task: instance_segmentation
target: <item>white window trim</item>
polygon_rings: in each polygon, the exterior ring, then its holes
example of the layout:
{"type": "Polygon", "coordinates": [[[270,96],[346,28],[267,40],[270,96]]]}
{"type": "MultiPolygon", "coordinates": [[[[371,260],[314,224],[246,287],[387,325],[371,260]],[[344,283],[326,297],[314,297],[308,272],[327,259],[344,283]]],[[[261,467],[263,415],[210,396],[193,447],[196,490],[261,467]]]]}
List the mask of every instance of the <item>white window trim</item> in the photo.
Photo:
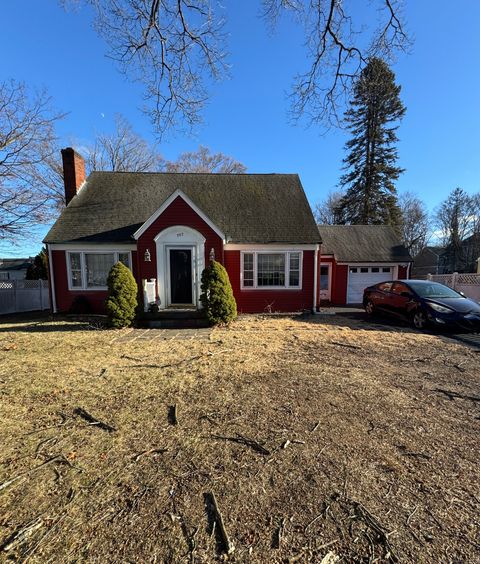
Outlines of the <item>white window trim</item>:
{"type": "Polygon", "coordinates": [[[268,250],[245,250],[241,252],[241,267],[240,272],[241,290],[249,291],[253,290],[257,291],[274,290],[281,290],[298,291],[302,290],[303,274],[303,253],[301,250],[285,249],[270,249],[268,250]],[[286,284],[282,286],[258,286],[257,269],[257,257],[261,254],[284,254],[286,258],[285,263],[285,280],[286,284]],[[299,254],[299,286],[289,286],[290,264],[290,254],[299,254]],[[244,282],[243,278],[244,272],[244,254],[253,255],[253,286],[244,286],[244,282]]]}
{"type": "Polygon", "coordinates": [[[109,288],[106,286],[87,286],[87,272],[85,258],[85,254],[114,254],[114,265],[119,261],[119,254],[128,254],[129,258],[129,267],[132,271],[132,256],[130,251],[123,249],[118,250],[106,249],[101,250],[71,250],[66,252],[67,273],[68,281],[68,287],[69,291],[104,291],[109,288]],[[82,286],[72,286],[71,265],[70,254],[80,254],[81,277],[82,281],[82,286]]]}

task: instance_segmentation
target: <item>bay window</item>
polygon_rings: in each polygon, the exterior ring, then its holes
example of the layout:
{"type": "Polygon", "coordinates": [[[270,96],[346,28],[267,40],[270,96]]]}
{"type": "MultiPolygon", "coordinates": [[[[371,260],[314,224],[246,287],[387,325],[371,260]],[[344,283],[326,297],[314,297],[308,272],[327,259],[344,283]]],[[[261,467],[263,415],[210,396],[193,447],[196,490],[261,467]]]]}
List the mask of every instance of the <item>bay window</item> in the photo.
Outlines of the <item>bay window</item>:
{"type": "Polygon", "coordinates": [[[271,252],[255,251],[242,253],[242,288],[272,289],[284,288],[301,289],[301,259],[302,253],[298,251],[287,251],[271,252]]]}
{"type": "Polygon", "coordinates": [[[89,251],[80,251],[76,252],[68,252],[67,256],[68,276],[69,288],[73,290],[98,289],[103,290],[107,288],[107,280],[111,267],[118,262],[122,262],[127,267],[131,269],[130,252],[114,251],[107,252],[89,251]]]}

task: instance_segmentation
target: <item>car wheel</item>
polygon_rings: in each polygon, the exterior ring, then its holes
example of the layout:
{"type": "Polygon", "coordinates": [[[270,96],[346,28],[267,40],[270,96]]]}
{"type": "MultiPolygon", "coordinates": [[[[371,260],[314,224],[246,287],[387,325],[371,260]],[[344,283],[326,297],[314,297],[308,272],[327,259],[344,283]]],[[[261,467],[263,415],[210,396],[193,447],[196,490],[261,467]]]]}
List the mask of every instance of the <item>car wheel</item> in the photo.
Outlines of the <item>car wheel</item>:
{"type": "Polygon", "coordinates": [[[367,315],[372,316],[375,312],[375,308],[373,302],[372,302],[369,300],[368,300],[365,305],[365,310],[367,314],[367,315]]]}
{"type": "Polygon", "coordinates": [[[412,317],[412,321],[413,325],[416,329],[422,330],[426,328],[428,324],[428,320],[425,313],[421,310],[417,310],[413,313],[412,317]]]}

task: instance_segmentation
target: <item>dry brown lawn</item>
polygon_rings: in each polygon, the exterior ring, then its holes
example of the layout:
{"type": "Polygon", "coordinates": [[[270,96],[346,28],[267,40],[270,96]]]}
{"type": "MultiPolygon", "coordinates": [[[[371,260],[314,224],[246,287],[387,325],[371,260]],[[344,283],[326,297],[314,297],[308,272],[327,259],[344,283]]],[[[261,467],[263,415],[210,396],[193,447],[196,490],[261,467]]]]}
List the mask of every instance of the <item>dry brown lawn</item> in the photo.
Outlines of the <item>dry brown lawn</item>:
{"type": "Polygon", "coordinates": [[[371,325],[338,316],[309,319],[246,317],[227,328],[215,329],[207,340],[152,339],[118,342],[121,332],[97,330],[69,321],[1,324],[0,328],[0,560],[48,562],[210,562],[223,559],[238,562],[480,562],[479,517],[479,354],[461,345],[410,330],[371,325]],[[235,552],[226,557],[218,520],[210,500],[213,491],[235,552]],[[78,407],[116,429],[111,432],[80,417],[78,407]],[[169,407],[177,404],[177,426],[169,418],[169,407]]]}

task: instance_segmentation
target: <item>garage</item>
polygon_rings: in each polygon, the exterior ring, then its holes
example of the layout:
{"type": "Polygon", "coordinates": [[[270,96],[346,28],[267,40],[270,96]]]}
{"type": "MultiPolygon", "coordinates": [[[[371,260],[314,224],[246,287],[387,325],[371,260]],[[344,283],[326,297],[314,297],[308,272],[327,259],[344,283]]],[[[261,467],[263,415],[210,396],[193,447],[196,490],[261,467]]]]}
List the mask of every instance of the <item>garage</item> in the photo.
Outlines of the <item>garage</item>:
{"type": "Polygon", "coordinates": [[[347,304],[358,304],[363,302],[363,292],[366,287],[388,280],[395,278],[392,266],[385,266],[379,265],[365,266],[349,265],[348,272],[347,299],[347,304]]]}

